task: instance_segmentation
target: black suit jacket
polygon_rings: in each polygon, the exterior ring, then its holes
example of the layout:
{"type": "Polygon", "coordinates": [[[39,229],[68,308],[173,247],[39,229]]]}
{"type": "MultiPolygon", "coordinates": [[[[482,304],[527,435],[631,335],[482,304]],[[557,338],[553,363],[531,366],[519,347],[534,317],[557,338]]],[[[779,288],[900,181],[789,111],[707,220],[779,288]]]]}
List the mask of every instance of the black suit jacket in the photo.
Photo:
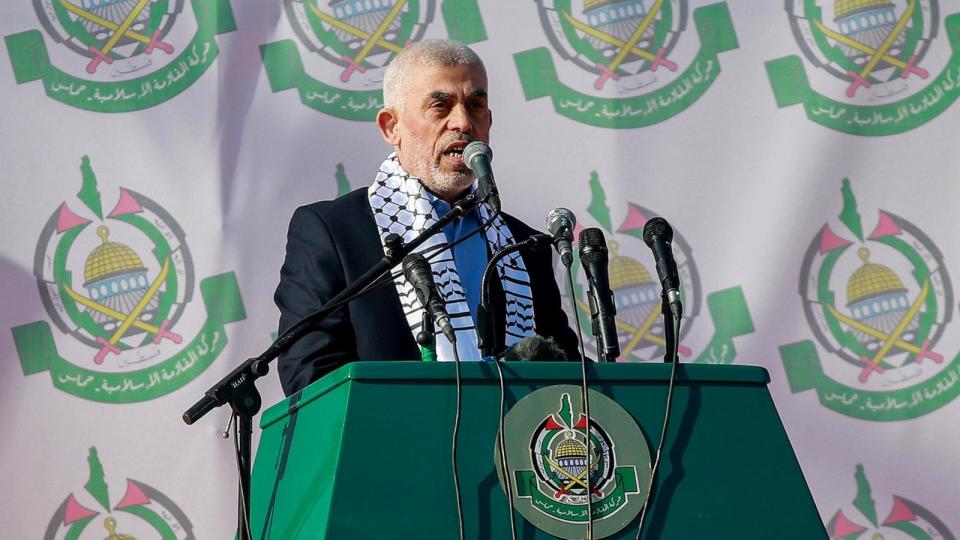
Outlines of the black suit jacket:
{"type": "MultiPolygon", "coordinates": [[[[288,233],[286,256],[274,299],[281,312],[279,331],[283,333],[302,317],[314,311],[376,264],[383,256],[379,233],[368,201],[366,188],[361,188],[335,200],[319,202],[297,208],[291,220],[288,233]]],[[[291,395],[335,368],[353,360],[420,360],[420,352],[404,316],[396,289],[392,281],[350,302],[347,307],[329,316],[280,357],[277,368],[285,395],[291,395]]],[[[521,253],[531,280],[537,331],[539,335],[554,338],[570,359],[579,358],[576,336],[569,327],[553,272],[551,250],[521,253]]],[[[498,352],[504,349],[504,296],[499,280],[493,279],[491,291],[492,308],[497,317],[498,352]]],[[[518,243],[537,232],[515,218],[504,214],[503,217],[518,243]]]]}

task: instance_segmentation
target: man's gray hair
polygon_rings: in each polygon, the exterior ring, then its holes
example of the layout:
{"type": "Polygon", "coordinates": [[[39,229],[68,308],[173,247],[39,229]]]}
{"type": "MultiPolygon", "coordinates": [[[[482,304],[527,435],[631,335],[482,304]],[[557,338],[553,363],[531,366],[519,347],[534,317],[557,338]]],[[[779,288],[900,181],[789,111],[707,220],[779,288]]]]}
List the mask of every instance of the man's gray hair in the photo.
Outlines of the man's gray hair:
{"type": "Polygon", "coordinates": [[[419,64],[427,66],[453,66],[463,64],[479,66],[485,75],[485,67],[479,56],[468,46],[459,42],[447,40],[423,40],[412,44],[406,47],[394,58],[385,71],[383,82],[384,107],[402,110],[403,97],[413,77],[415,68],[419,64]]]}

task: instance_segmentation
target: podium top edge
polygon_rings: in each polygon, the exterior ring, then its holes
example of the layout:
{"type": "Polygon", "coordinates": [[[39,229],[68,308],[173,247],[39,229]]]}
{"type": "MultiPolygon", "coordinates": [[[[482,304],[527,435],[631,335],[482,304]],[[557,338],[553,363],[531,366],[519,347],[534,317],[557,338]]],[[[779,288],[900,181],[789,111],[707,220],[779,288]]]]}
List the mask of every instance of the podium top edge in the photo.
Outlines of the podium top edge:
{"type": "MultiPolygon", "coordinates": [[[[454,362],[388,361],[361,361],[349,363],[328,374],[320,380],[341,378],[358,381],[399,380],[453,380],[455,373],[454,362]]],[[[705,364],[682,364],[678,365],[677,381],[728,382],[767,384],[770,380],[767,370],[760,366],[705,364]]],[[[507,362],[501,364],[505,381],[577,383],[581,380],[581,364],[577,362],[507,362]]],[[[664,363],[600,363],[590,362],[587,366],[587,377],[598,382],[638,381],[668,381],[672,365],[664,363]]],[[[491,362],[461,362],[461,377],[463,381],[488,381],[499,384],[496,366],[491,362]]]]}
{"type": "MultiPolygon", "coordinates": [[[[261,418],[261,429],[346,383],[351,382],[375,384],[379,383],[416,382],[430,381],[454,383],[455,367],[452,362],[388,361],[358,361],[349,363],[329,373],[298,393],[272,406],[264,412],[261,418]]],[[[761,366],[701,364],[679,364],[677,372],[677,384],[701,383],[712,384],[765,385],[771,381],[767,370],[761,366]]],[[[587,367],[588,384],[600,385],[619,384],[664,384],[669,380],[671,365],[663,363],[591,363],[587,367]]],[[[510,362],[501,364],[505,383],[578,384],[581,379],[581,366],[579,362],[510,362]]],[[[475,385],[480,384],[499,385],[499,379],[495,365],[489,362],[463,362],[461,366],[461,379],[464,384],[475,385]]]]}

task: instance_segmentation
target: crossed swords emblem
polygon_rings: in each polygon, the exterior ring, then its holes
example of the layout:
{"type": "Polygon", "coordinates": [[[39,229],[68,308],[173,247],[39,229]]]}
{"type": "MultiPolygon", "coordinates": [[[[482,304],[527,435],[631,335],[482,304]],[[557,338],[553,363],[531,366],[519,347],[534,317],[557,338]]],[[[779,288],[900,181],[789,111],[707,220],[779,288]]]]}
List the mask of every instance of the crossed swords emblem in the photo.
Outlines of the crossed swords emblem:
{"type": "Polygon", "coordinates": [[[86,71],[91,74],[95,73],[101,63],[112,64],[114,60],[109,54],[117,44],[121,38],[127,37],[146,45],[144,52],[149,55],[157,48],[169,54],[174,53],[174,47],[160,39],[160,30],[155,31],[150,37],[130,28],[151,0],[139,0],[119,25],[79,6],[73,4],[67,0],[57,0],[65,9],[81,18],[110,30],[112,34],[102,48],[91,45],[87,48],[95,57],[87,64],[86,71]]]}
{"type": "Polygon", "coordinates": [[[348,64],[340,77],[341,81],[348,82],[354,72],[365,73],[366,68],[360,64],[369,54],[375,46],[380,46],[394,53],[399,53],[402,47],[384,39],[383,35],[402,10],[406,4],[406,0],[397,0],[393,7],[379,24],[372,34],[338,19],[318,9],[313,2],[307,0],[305,3],[312,13],[324,22],[338,29],[364,40],[364,44],[355,56],[343,55],[342,59],[348,64]]]}
{"type": "Polygon", "coordinates": [[[599,454],[584,471],[579,474],[569,472],[547,454],[540,454],[550,465],[553,469],[559,472],[570,480],[553,495],[557,500],[568,493],[570,489],[577,485],[585,489],[588,489],[591,494],[602,498],[603,493],[593,485],[589,485],[587,480],[589,472],[599,463],[601,457],[599,454]]]}
{"type": "Polygon", "coordinates": [[[565,19],[577,29],[586,34],[619,48],[618,52],[609,64],[597,63],[596,67],[602,72],[594,84],[594,88],[601,91],[609,79],[619,80],[620,76],[615,71],[629,56],[633,55],[651,62],[651,71],[656,71],[661,65],[674,72],[679,68],[676,63],[666,59],[666,52],[663,47],[655,53],[639,48],[637,45],[643,34],[659,13],[663,5],[663,0],[657,0],[630,36],[627,41],[623,41],[616,37],[595,28],[577,19],[567,12],[561,11],[565,19]]]}
{"type": "Polygon", "coordinates": [[[912,72],[925,80],[929,75],[928,71],[916,65],[916,56],[911,54],[907,61],[892,56],[888,54],[889,49],[912,16],[916,7],[916,0],[910,0],[904,13],[898,20],[893,29],[886,37],[879,47],[875,49],[867,45],[826,27],[819,20],[815,20],[816,27],[827,36],[840,43],[870,55],[870,58],[860,71],[849,70],[847,74],[853,78],[845,93],[849,97],[853,98],[860,87],[870,88],[871,84],[867,79],[881,61],[882,61],[901,69],[900,78],[907,79],[912,72]]]}
{"type": "Polygon", "coordinates": [[[122,351],[116,345],[132,326],[154,335],[153,343],[157,344],[164,338],[178,344],[183,340],[181,336],[169,330],[170,320],[163,321],[159,327],[148,323],[140,319],[141,314],[154,296],[158,293],[170,270],[170,258],[166,257],[159,275],[151,283],[146,292],[130,312],[125,314],[81,295],[65,284],[61,285],[69,297],[78,303],[90,309],[120,322],[120,324],[108,340],[98,335],[96,342],[102,346],[93,359],[96,365],[101,365],[109,353],[118,354],[122,351]]]}
{"type": "Polygon", "coordinates": [[[860,382],[865,383],[873,372],[882,373],[886,370],[878,364],[894,346],[902,350],[916,354],[916,363],[920,363],[927,357],[937,363],[943,363],[943,355],[930,350],[930,340],[925,340],[920,347],[901,339],[902,334],[921,308],[929,293],[929,278],[923,284],[918,296],[890,334],[880,331],[857,320],[842,314],[831,305],[826,304],[828,311],[838,320],[849,328],[859,331],[884,341],[872,358],[861,356],[860,361],[864,366],[858,378],[860,382]]]}

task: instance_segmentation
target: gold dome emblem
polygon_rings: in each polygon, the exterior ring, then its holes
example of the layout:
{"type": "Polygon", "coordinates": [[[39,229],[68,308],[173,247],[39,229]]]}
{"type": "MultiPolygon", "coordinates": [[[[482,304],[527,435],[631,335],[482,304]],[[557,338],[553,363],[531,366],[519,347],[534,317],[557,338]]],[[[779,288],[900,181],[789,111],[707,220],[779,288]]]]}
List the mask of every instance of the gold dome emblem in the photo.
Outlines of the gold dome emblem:
{"type": "Polygon", "coordinates": [[[128,246],[121,243],[108,241],[110,231],[104,224],[97,228],[97,235],[102,239],[102,244],[94,249],[87,258],[84,269],[85,286],[108,277],[133,272],[145,271],[147,269],[138,255],[128,246]]]}
{"type": "Polygon", "coordinates": [[[641,263],[634,259],[619,254],[619,246],[616,242],[611,240],[608,244],[610,253],[609,276],[611,288],[615,291],[632,286],[636,286],[653,282],[653,279],[648,271],[641,263]]]}
{"type": "Polygon", "coordinates": [[[906,289],[898,276],[888,266],[869,262],[870,253],[867,248],[861,247],[858,251],[858,255],[864,264],[852,274],[847,284],[847,301],[849,305],[880,295],[901,292],[906,292],[906,289]]]}
{"type": "Polygon", "coordinates": [[[572,433],[569,432],[564,434],[566,438],[557,446],[555,453],[556,459],[569,458],[586,458],[586,449],[585,445],[576,439],[574,437],[572,433]]]}

